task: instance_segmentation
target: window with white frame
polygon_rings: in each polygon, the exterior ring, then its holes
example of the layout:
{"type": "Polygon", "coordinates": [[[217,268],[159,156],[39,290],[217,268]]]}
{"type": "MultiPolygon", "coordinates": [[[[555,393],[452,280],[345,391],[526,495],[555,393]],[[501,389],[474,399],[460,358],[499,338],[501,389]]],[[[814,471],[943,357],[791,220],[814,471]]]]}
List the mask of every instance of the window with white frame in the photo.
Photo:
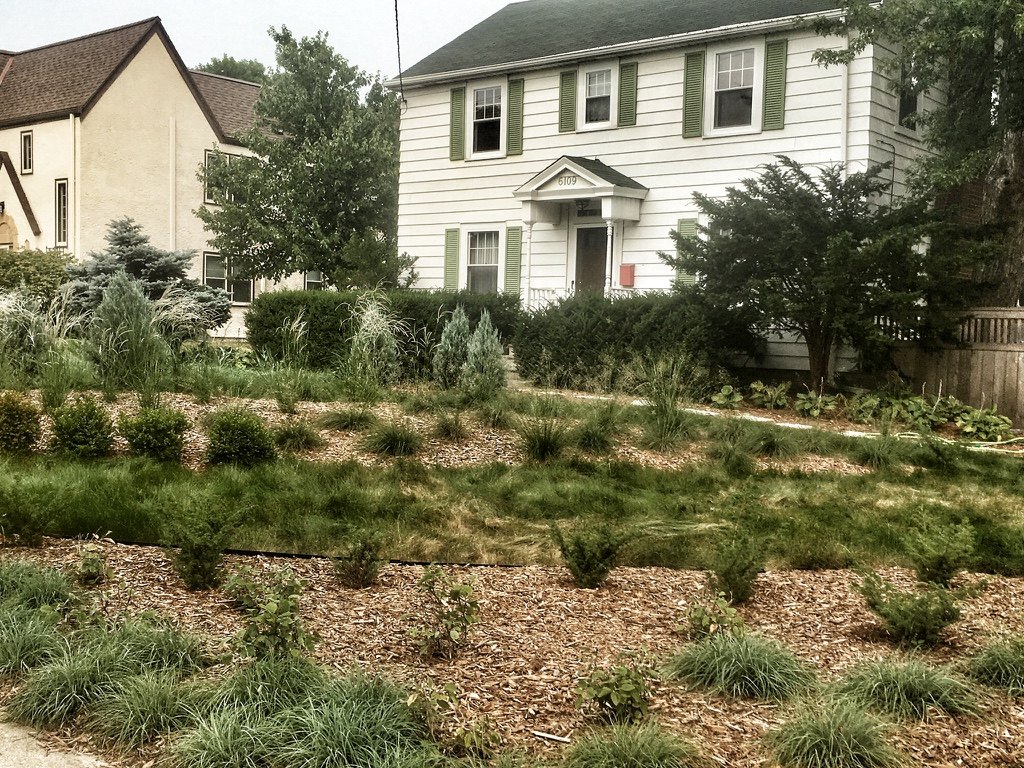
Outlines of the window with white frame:
{"type": "Polygon", "coordinates": [[[69,218],[69,191],[67,179],[60,179],[55,181],[55,207],[54,211],[55,231],[55,248],[66,248],[68,244],[69,218]]]}
{"type": "Polygon", "coordinates": [[[502,87],[497,85],[473,89],[472,118],[472,150],[473,154],[482,153],[495,153],[501,151],[502,121],[502,87]]]}
{"type": "Polygon", "coordinates": [[[612,73],[610,68],[585,72],[585,91],[584,124],[608,123],[611,119],[612,73]]]}
{"type": "Polygon", "coordinates": [[[729,128],[753,125],[753,112],[755,69],[755,48],[747,48],[719,53],[715,56],[714,128],[729,128]]]}
{"type": "Polygon", "coordinates": [[[467,289],[473,293],[498,293],[499,237],[499,231],[469,232],[467,272],[467,289]]]}
{"type": "Polygon", "coordinates": [[[204,256],[204,283],[208,286],[225,290],[229,295],[233,303],[244,304],[251,303],[253,295],[253,280],[234,277],[229,260],[221,254],[206,252],[204,256]]]}
{"type": "Polygon", "coordinates": [[[306,290],[323,290],[324,286],[323,272],[316,270],[309,270],[304,273],[304,286],[306,290]]]}
{"type": "Polygon", "coordinates": [[[34,165],[34,145],[33,132],[29,130],[20,132],[20,173],[23,175],[28,175],[33,173],[34,165]]]}

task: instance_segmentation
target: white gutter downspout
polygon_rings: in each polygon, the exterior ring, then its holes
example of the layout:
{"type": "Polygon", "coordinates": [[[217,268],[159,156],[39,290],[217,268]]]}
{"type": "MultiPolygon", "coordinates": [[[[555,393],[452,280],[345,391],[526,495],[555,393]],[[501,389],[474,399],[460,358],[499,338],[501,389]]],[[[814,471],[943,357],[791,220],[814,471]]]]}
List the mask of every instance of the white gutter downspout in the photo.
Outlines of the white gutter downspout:
{"type": "MultiPolygon", "coordinates": [[[[849,159],[849,125],[850,107],[849,103],[850,91],[850,63],[843,63],[841,77],[840,134],[840,161],[843,165],[842,178],[846,179],[848,173],[847,166],[849,159]]],[[[849,39],[847,39],[847,48],[849,45],[849,39]]]]}
{"type": "Polygon", "coordinates": [[[74,241],[70,242],[71,234],[69,230],[69,237],[68,249],[71,254],[78,254],[79,258],[83,255],[81,251],[81,203],[78,192],[78,180],[81,174],[80,163],[80,154],[78,120],[74,113],[69,113],[70,146],[71,156],[71,170],[69,182],[69,211],[73,212],[74,219],[73,224],[74,241]]]}

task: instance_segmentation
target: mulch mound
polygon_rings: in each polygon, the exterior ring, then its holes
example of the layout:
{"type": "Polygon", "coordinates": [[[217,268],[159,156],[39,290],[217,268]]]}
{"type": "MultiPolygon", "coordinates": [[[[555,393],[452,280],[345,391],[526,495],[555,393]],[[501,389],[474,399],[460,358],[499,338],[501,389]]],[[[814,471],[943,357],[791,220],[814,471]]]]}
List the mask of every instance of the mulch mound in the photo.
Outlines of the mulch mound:
{"type": "MultiPolygon", "coordinates": [[[[505,746],[551,755],[562,746],[536,732],[574,739],[595,724],[577,709],[573,688],[580,677],[629,653],[657,665],[685,642],[676,632],[682,612],[706,579],[702,572],[647,568],[617,568],[599,590],[575,589],[563,569],[548,567],[446,567],[456,578],[473,581],[482,616],[466,645],[453,660],[423,662],[407,632],[422,600],[415,588],[423,567],[391,564],[383,569],[379,585],[362,591],[340,587],[329,560],[229,556],[229,569],[244,564],[263,570],[289,565],[308,583],[303,595],[303,618],[318,637],[316,660],[341,671],[357,664],[411,686],[455,684],[460,696],[451,727],[484,718],[502,735],[505,746]]],[[[750,628],[785,644],[830,682],[860,662],[898,654],[881,636],[877,622],[852,587],[858,577],[850,571],[774,572],[760,575],[752,601],[739,610],[750,628]]],[[[107,614],[152,612],[175,619],[184,628],[226,645],[241,626],[240,617],[220,589],[205,593],[186,592],[163,550],[102,542],[114,578],[96,590],[107,614]]],[[[700,743],[706,755],[719,764],[739,767],[771,764],[762,737],[791,714],[791,706],[736,700],[689,690],[679,684],[655,680],[651,713],[665,726],[700,743]]],[[[984,689],[982,717],[956,719],[936,714],[929,722],[900,725],[895,732],[896,743],[920,766],[983,768],[1024,764],[1024,705],[984,689]]],[[[963,620],[950,631],[946,644],[921,656],[935,665],[961,660],[995,637],[1024,633],[1024,579],[991,577],[980,594],[965,605],[963,620]]],[[[73,572],[80,556],[77,542],[52,540],[41,550],[6,550],[3,557],[26,557],[73,572]]],[[[110,757],[122,765],[142,766],[152,755],[110,757]]],[[[912,575],[901,569],[887,569],[882,575],[908,585],[912,575]]],[[[66,732],[56,738],[81,745],[81,734],[66,732]]]]}

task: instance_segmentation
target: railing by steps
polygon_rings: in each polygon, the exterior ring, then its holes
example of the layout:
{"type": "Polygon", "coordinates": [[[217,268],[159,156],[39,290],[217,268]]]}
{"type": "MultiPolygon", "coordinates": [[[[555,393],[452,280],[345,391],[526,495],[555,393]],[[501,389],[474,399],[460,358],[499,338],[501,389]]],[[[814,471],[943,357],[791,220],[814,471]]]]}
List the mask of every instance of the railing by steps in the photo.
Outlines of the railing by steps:
{"type": "MultiPolygon", "coordinates": [[[[547,289],[530,287],[528,294],[525,308],[529,310],[539,310],[555,302],[573,295],[574,291],[570,289],[547,289]]],[[[604,295],[611,298],[624,298],[637,295],[641,292],[634,289],[620,288],[605,289],[604,295]]]]}

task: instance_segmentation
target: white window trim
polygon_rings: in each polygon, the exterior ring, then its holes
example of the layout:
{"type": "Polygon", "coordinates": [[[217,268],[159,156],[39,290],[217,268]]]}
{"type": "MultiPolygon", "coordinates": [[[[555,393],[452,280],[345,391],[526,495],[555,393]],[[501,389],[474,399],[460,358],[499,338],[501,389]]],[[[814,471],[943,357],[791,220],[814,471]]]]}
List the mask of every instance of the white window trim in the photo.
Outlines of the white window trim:
{"type": "Polygon", "coordinates": [[[322,271],[316,270],[306,270],[303,274],[303,284],[304,290],[311,290],[309,287],[310,282],[313,282],[320,286],[317,290],[324,290],[324,275],[322,271]],[[311,281],[308,279],[309,273],[314,271],[319,272],[321,280],[317,281],[311,281]]]}
{"type": "Polygon", "coordinates": [[[20,168],[20,175],[32,175],[34,171],[34,159],[35,155],[34,132],[31,130],[20,131],[19,138],[20,168]],[[26,136],[28,139],[29,146],[28,163],[26,163],[25,142],[26,136]]]}
{"type": "Polygon", "coordinates": [[[235,282],[241,282],[245,279],[240,278],[236,279],[232,278],[228,259],[218,252],[209,251],[205,251],[201,254],[203,259],[202,268],[203,285],[208,285],[207,280],[207,256],[217,256],[224,259],[225,269],[225,285],[224,289],[228,294],[231,299],[232,306],[249,306],[255,297],[255,280],[251,278],[247,279],[250,284],[250,301],[247,302],[234,300],[231,284],[235,282]]]}
{"type": "Polygon", "coordinates": [[[480,160],[500,158],[505,158],[507,151],[508,90],[506,78],[497,79],[471,83],[467,85],[466,107],[465,156],[467,160],[480,160]],[[500,88],[501,100],[501,111],[499,131],[499,149],[495,151],[481,152],[473,152],[475,91],[495,87],[500,88]]]}
{"type": "Polygon", "coordinates": [[[70,200],[70,187],[68,178],[54,180],[54,240],[55,248],[67,248],[69,244],[70,232],[71,205],[70,200]],[[63,238],[60,237],[61,222],[60,191],[63,187],[64,199],[63,221],[64,227],[63,238]]]}
{"type": "Polygon", "coordinates": [[[498,232],[497,294],[504,292],[504,274],[506,239],[506,223],[486,223],[484,224],[464,225],[460,227],[459,290],[468,290],[470,239],[471,233],[488,232],[498,232]]]}
{"type": "Polygon", "coordinates": [[[765,39],[735,41],[708,46],[705,57],[704,128],[704,137],[746,135],[760,133],[762,129],[765,67],[765,39]],[[751,48],[754,50],[754,64],[752,94],[751,125],[723,128],[716,128],[714,124],[718,55],[751,48]]]}
{"type": "Polygon", "coordinates": [[[577,78],[577,108],[576,132],[584,132],[610,129],[616,127],[618,122],[618,116],[619,64],[618,60],[609,60],[586,65],[579,68],[577,78]],[[610,70],[611,86],[609,120],[595,123],[586,123],[586,101],[587,73],[603,70],[610,70]]]}

